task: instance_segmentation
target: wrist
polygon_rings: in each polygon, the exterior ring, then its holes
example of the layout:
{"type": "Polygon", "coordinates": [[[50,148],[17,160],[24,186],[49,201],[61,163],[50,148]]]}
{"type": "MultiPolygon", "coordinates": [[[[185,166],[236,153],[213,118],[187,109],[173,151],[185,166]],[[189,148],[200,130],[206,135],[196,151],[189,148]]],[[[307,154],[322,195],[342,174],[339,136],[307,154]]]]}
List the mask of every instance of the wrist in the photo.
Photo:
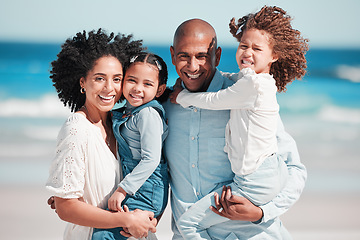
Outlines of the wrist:
{"type": "Polygon", "coordinates": [[[252,223],[256,224],[260,224],[258,223],[262,222],[263,216],[263,212],[262,208],[258,207],[257,208],[257,212],[256,216],[254,216],[255,221],[252,221],[252,223]]]}
{"type": "Polygon", "coordinates": [[[125,197],[127,195],[126,191],[121,187],[118,187],[118,189],[116,191],[124,195],[125,197]]]}

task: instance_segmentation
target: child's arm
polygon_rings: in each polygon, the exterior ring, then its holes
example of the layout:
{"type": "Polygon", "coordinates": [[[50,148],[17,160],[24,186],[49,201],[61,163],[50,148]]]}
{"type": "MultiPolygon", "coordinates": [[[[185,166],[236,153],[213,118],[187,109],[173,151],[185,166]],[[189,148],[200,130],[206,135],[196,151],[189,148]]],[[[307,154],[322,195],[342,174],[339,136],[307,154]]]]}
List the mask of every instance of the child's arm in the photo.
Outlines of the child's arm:
{"type": "Polygon", "coordinates": [[[108,202],[108,206],[109,210],[116,211],[123,211],[121,204],[123,200],[124,200],[126,196],[126,192],[120,187],[118,187],[118,188],[112,195],[109,199],[108,202]]]}
{"type": "Polygon", "coordinates": [[[183,107],[193,106],[206,109],[215,110],[238,109],[252,109],[258,107],[259,104],[269,102],[268,99],[270,99],[276,95],[276,88],[274,79],[269,75],[261,75],[260,77],[254,73],[249,74],[247,73],[240,79],[231,86],[218,92],[196,93],[191,93],[184,89],[177,97],[176,101],[183,107]]]}
{"type": "Polygon", "coordinates": [[[155,170],[159,164],[161,159],[162,145],[163,123],[161,118],[159,114],[153,107],[148,107],[141,110],[136,116],[135,120],[137,124],[137,128],[140,134],[141,155],[141,159],[137,166],[120,182],[119,187],[125,190],[127,194],[134,195],[138,189],[139,189],[155,170]]]}

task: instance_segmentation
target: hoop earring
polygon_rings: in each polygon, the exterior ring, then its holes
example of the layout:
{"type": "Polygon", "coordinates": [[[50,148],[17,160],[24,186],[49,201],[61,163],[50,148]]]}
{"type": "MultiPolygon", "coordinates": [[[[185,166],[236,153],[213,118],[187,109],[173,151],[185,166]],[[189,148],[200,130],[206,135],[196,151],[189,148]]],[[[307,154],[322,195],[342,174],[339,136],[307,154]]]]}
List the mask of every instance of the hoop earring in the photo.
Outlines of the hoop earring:
{"type": "Polygon", "coordinates": [[[81,87],[80,89],[80,93],[83,94],[85,93],[85,88],[81,87]]]}

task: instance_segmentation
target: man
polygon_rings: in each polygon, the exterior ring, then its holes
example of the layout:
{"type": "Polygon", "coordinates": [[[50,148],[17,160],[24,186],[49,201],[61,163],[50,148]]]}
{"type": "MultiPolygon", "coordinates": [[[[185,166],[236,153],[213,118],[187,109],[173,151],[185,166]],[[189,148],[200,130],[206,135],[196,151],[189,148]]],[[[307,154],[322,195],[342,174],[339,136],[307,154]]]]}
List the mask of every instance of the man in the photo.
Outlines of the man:
{"type": "MultiPolygon", "coordinates": [[[[169,166],[171,182],[171,199],[173,240],[182,238],[175,224],[176,220],[194,203],[212,191],[232,181],[233,175],[227,155],[223,150],[225,143],[225,127],[229,119],[229,111],[225,110],[217,111],[198,109],[193,107],[185,108],[167,101],[164,105],[168,119],[169,134],[165,144],[165,151],[169,166]]],[[[306,171],[300,160],[295,142],[284,130],[281,120],[279,118],[278,135],[278,155],[283,158],[288,167],[288,182],[284,189],[276,196],[274,200],[265,205],[257,207],[243,197],[231,196],[230,190],[226,188],[220,200],[223,211],[213,210],[217,213],[234,221],[212,227],[208,231],[211,237],[215,239],[250,239],[254,236],[258,239],[287,239],[291,238],[282,226],[278,217],[293,205],[298,199],[303,189],[306,178],[306,171]]],[[[170,49],[173,63],[180,78],[187,89],[194,92],[205,91],[210,91],[214,92],[232,85],[234,82],[221,75],[217,68],[221,55],[221,48],[217,46],[216,31],[205,21],[198,19],[193,19],[184,22],[178,28],[175,33],[173,45],[170,49]]],[[[53,203],[50,198],[49,204],[53,203]]]]}
{"type": "MultiPolygon", "coordinates": [[[[227,155],[223,150],[225,143],[225,126],[229,119],[229,110],[213,111],[191,107],[185,108],[167,101],[164,105],[168,119],[169,129],[169,134],[165,144],[165,152],[168,160],[171,182],[172,229],[174,234],[173,239],[182,239],[175,223],[184,212],[194,203],[212,191],[232,181],[233,175],[227,155]]],[[[218,211],[220,207],[219,202],[213,211],[234,221],[228,222],[214,226],[208,229],[209,235],[215,239],[249,239],[253,238],[260,239],[287,239],[291,238],[278,217],[293,205],[299,197],[304,186],[306,175],[305,167],[301,164],[295,142],[284,130],[281,120],[279,119],[277,138],[278,140],[279,156],[283,158],[288,167],[289,175],[287,184],[274,200],[265,205],[257,207],[243,197],[231,196],[230,189],[224,189],[221,201],[222,212],[218,211]]],[[[207,91],[214,92],[227,87],[234,83],[221,74],[217,69],[221,55],[221,48],[217,46],[216,34],[211,25],[201,19],[192,19],[181,24],[175,32],[173,45],[170,49],[173,63],[184,87],[193,92],[207,91]]]]}

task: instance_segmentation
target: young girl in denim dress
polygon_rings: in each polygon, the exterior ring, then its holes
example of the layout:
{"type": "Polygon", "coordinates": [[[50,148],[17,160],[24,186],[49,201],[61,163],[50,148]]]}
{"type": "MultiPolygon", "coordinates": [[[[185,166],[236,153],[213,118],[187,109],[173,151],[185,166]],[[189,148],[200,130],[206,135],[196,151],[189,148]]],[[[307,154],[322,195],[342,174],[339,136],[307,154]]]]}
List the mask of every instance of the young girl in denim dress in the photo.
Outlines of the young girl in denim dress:
{"type": "MultiPolygon", "coordinates": [[[[126,100],[125,107],[112,111],[113,130],[118,146],[118,154],[120,158],[123,178],[118,187],[108,201],[108,208],[112,211],[122,211],[125,204],[131,211],[138,209],[152,211],[155,218],[161,215],[165,209],[167,203],[168,191],[168,177],[167,164],[162,153],[163,142],[167,136],[167,127],[164,109],[155,98],[160,97],[166,89],[167,75],[167,66],[161,57],[151,53],[141,52],[131,58],[128,64],[123,81],[123,96],[126,100]]],[[[125,239],[128,238],[120,234],[121,228],[113,229],[94,229],[93,239],[125,239]]],[[[130,236],[123,231],[123,235],[130,236]]]]}

